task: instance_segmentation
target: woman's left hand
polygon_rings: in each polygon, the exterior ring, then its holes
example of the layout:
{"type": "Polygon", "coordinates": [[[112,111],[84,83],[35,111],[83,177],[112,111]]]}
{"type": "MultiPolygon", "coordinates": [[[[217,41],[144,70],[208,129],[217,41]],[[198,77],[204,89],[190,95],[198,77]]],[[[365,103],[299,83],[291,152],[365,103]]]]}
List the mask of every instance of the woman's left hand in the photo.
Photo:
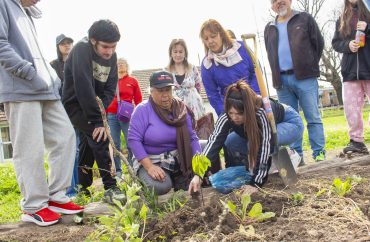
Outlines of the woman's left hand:
{"type": "Polygon", "coordinates": [[[258,189],[254,186],[248,185],[244,185],[241,187],[242,189],[243,194],[248,194],[250,195],[258,191],[258,189]]]}
{"type": "Polygon", "coordinates": [[[362,21],[358,21],[357,26],[357,30],[364,31],[366,30],[367,24],[366,22],[362,21]]]}
{"type": "Polygon", "coordinates": [[[190,195],[194,192],[194,193],[199,191],[201,188],[202,180],[199,176],[195,175],[191,181],[189,185],[189,187],[188,191],[190,195]]]}

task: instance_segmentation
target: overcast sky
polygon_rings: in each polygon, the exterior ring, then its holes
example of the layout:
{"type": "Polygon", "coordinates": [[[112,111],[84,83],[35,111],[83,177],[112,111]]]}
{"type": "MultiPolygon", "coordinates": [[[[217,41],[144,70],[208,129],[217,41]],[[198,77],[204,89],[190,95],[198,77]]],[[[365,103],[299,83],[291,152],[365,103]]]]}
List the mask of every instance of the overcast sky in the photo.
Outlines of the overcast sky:
{"type": "MultiPolygon", "coordinates": [[[[55,38],[58,34],[63,33],[77,41],[87,35],[87,31],[94,21],[105,18],[112,19],[118,26],[122,36],[117,48],[118,57],[125,57],[128,61],[132,70],[166,67],[168,60],[168,46],[173,38],[183,38],[188,46],[190,63],[199,64],[198,55],[201,60],[204,56],[203,45],[199,37],[199,30],[204,21],[211,18],[218,20],[224,28],[233,30],[239,38],[241,34],[261,32],[261,46],[264,52],[264,45],[262,38],[263,30],[265,25],[271,17],[269,12],[271,0],[189,0],[185,1],[167,0],[134,0],[130,1],[114,0],[65,0],[61,1],[43,0],[36,5],[43,11],[43,19],[36,20],[36,24],[40,42],[47,59],[51,60],[56,58],[55,38]]],[[[327,0],[327,10],[342,3],[342,0],[327,0]]],[[[259,58],[267,65],[267,58],[259,58]]]]}

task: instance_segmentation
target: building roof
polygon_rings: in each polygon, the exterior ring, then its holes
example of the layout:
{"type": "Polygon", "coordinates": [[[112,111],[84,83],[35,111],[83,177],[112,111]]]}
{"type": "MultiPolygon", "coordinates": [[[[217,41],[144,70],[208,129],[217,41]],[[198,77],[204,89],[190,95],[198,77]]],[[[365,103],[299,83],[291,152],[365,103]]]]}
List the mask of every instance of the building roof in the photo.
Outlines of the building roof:
{"type": "MultiPolygon", "coordinates": [[[[149,78],[152,73],[159,70],[162,70],[162,68],[157,68],[155,69],[136,70],[132,71],[131,76],[135,77],[138,81],[143,97],[143,101],[144,100],[148,99],[150,90],[149,87],[149,78]]],[[[7,120],[4,112],[3,105],[4,104],[0,104],[0,122],[6,122],[7,120]]],[[[201,96],[204,102],[208,102],[208,99],[204,89],[203,84],[201,84],[201,96]]],[[[200,68],[198,67],[199,72],[200,72],[200,68]]]]}
{"type": "MultiPolygon", "coordinates": [[[[143,99],[144,100],[148,99],[149,95],[149,78],[152,73],[159,70],[162,70],[162,68],[158,68],[156,69],[136,70],[132,71],[131,76],[135,77],[137,79],[142,93],[143,99]]],[[[208,99],[204,89],[203,84],[201,84],[201,96],[204,102],[208,102],[208,99]]],[[[200,68],[198,67],[199,72],[200,72],[200,68]]]]}

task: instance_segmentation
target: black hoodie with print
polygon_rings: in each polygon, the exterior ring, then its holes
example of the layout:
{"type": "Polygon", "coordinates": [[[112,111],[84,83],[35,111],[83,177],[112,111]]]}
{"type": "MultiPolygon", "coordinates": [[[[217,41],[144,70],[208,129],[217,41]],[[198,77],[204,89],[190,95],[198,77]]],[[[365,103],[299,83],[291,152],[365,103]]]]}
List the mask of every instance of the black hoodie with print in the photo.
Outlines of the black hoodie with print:
{"type": "Polygon", "coordinates": [[[118,80],[117,65],[117,57],[115,52],[109,60],[106,60],[98,56],[88,38],[84,38],[75,45],[71,51],[66,61],[64,71],[65,77],[63,89],[62,101],[68,114],[70,117],[78,111],[82,111],[90,123],[97,127],[102,127],[103,123],[98,105],[95,99],[97,95],[102,101],[106,109],[113,99],[118,80]]]}

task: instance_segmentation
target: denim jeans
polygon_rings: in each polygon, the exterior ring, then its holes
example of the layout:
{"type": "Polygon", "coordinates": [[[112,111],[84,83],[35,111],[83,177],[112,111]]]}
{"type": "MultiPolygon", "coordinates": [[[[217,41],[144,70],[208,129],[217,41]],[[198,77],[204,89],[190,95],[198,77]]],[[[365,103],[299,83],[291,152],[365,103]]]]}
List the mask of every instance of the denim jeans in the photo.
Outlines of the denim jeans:
{"type": "MultiPolygon", "coordinates": [[[[296,80],[294,73],[293,75],[281,75],[282,87],[277,90],[278,97],[280,102],[288,105],[295,109],[299,113],[299,105],[302,109],[307,123],[308,134],[310,144],[313,151],[312,155],[314,159],[321,151],[325,153],[324,147],[325,145],[325,139],[323,125],[320,114],[319,107],[318,82],[316,78],[312,78],[301,80],[296,80]]],[[[298,141],[291,145],[292,148],[296,150],[300,154],[302,154],[302,137],[298,141]]]]}
{"type": "MultiPolygon", "coordinates": [[[[285,113],[283,122],[277,124],[277,130],[278,146],[286,145],[290,145],[298,140],[302,139],[303,132],[304,128],[301,118],[297,112],[292,108],[288,106],[284,106],[285,108],[285,113]]],[[[226,161],[226,167],[244,165],[248,163],[248,155],[247,140],[236,133],[232,131],[228,136],[225,142],[227,149],[229,160],[230,161],[226,161]]],[[[301,155],[301,154],[297,151],[301,155]]]]}
{"type": "MultiPolygon", "coordinates": [[[[126,147],[127,145],[127,140],[128,134],[129,122],[123,122],[118,120],[116,116],[116,114],[108,113],[107,120],[108,118],[108,122],[113,140],[115,145],[118,150],[121,150],[121,131],[123,132],[126,143],[126,147]]],[[[116,168],[116,172],[122,172],[121,165],[121,161],[119,157],[114,157],[115,166],[116,168]]],[[[132,155],[131,150],[127,147],[128,151],[128,161],[132,167],[132,155]]]]}
{"type": "Polygon", "coordinates": [[[76,156],[74,165],[73,170],[71,185],[67,190],[66,195],[70,197],[72,197],[76,195],[77,193],[77,184],[79,183],[78,176],[78,168],[79,150],[79,144],[80,142],[78,130],[75,129],[76,137],[76,156]]]}

